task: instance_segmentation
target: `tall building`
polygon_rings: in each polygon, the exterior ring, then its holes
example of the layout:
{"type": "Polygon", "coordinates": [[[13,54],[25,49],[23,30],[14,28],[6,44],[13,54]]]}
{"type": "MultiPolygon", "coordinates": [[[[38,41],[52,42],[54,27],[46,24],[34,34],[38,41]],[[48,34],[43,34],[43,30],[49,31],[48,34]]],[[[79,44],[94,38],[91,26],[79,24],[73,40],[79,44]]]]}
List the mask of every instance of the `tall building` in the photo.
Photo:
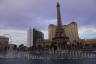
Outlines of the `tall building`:
{"type": "Polygon", "coordinates": [[[75,41],[73,40],[79,41],[78,29],[77,24],[76,22],[71,22],[71,23],[65,26],[65,30],[66,34],[70,39],[70,41],[75,41]]]}
{"type": "Polygon", "coordinates": [[[28,47],[33,46],[37,45],[36,44],[36,41],[39,39],[43,39],[44,38],[44,34],[38,30],[37,30],[33,28],[29,27],[27,33],[27,42],[28,46],[27,44],[28,47]]]}
{"type": "Polygon", "coordinates": [[[57,4],[57,24],[55,32],[55,36],[56,37],[52,38],[52,43],[56,45],[57,47],[59,43],[59,45],[63,44],[66,44],[68,42],[69,38],[69,36],[68,38],[65,32],[65,28],[63,28],[61,17],[60,10],[60,6],[58,2],[57,4]]]}
{"type": "MultiPolygon", "coordinates": [[[[62,34],[61,35],[63,35],[63,37],[69,37],[69,39],[70,41],[79,40],[79,36],[78,36],[78,27],[77,27],[77,23],[76,22],[72,22],[69,24],[68,25],[62,25],[61,15],[60,15],[60,6],[59,3],[57,3],[57,25],[50,24],[48,28],[48,36],[49,36],[49,40],[51,40],[58,35],[56,34],[56,30],[57,32],[61,30],[62,31],[62,34]],[[59,26],[59,28],[60,30],[57,30],[57,27],[59,26]],[[62,28],[60,29],[60,27],[62,28]],[[62,26],[62,27],[61,27],[62,26]],[[62,31],[63,30],[63,31],[62,31]]],[[[58,33],[60,37],[60,34],[58,33]]]]}
{"type": "Polygon", "coordinates": [[[37,40],[43,40],[44,39],[44,35],[41,31],[34,29],[33,30],[33,44],[35,47],[37,43],[38,44],[37,40]]]}
{"type": "Polygon", "coordinates": [[[29,27],[27,31],[27,45],[28,47],[33,46],[33,28],[29,27]]]}
{"type": "MultiPolygon", "coordinates": [[[[76,40],[77,42],[79,39],[78,30],[77,23],[75,22],[71,22],[71,23],[67,25],[63,25],[63,30],[64,30],[67,37],[69,37],[70,41],[76,40]]],[[[51,39],[55,37],[56,25],[50,24],[48,28],[48,32],[49,40],[53,40],[51,39]]]]}

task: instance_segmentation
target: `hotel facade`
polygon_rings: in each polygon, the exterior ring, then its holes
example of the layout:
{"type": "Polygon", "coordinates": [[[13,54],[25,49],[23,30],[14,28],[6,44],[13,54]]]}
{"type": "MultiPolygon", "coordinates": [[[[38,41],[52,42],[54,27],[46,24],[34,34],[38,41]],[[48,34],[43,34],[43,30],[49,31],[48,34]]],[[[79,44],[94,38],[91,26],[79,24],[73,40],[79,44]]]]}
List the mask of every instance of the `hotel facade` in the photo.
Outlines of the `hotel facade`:
{"type": "Polygon", "coordinates": [[[44,39],[44,34],[40,31],[34,28],[29,27],[27,31],[27,45],[28,47],[35,46],[36,46],[38,38],[39,39],[44,39]]]}
{"type": "MultiPolygon", "coordinates": [[[[67,25],[63,25],[63,28],[65,33],[68,38],[69,36],[69,38],[71,42],[75,40],[78,41],[79,41],[78,29],[77,24],[76,22],[71,22],[71,23],[67,25]]],[[[48,26],[48,32],[49,40],[52,40],[55,36],[56,27],[58,26],[51,24],[48,26]]]]}

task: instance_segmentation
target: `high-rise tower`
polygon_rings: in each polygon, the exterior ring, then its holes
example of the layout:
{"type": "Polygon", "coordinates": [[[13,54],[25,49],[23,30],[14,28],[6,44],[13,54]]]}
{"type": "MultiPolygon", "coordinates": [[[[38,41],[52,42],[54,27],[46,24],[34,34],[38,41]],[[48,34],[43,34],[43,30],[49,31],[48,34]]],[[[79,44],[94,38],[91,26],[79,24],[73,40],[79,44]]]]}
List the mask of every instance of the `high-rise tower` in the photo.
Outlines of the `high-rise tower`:
{"type": "Polygon", "coordinates": [[[29,47],[33,46],[33,28],[29,27],[27,33],[27,46],[29,47]]]}
{"type": "Polygon", "coordinates": [[[65,37],[66,35],[62,25],[62,23],[60,11],[60,5],[58,1],[57,6],[57,26],[55,34],[55,37],[59,37],[57,38],[61,37],[65,37]]]}
{"type": "Polygon", "coordinates": [[[60,9],[60,5],[58,1],[57,3],[57,24],[58,26],[62,26],[61,16],[60,9]]]}
{"type": "Polygon", "coordinates": [[[78,41],[79,40],[78,31],[77,23],[73,21],[69,24],[68,25],[64,25],[62,24],[62,20],[60,10],[60,5],[58,2],[56,6],[57,12],[57,25],[51,24],[48,26],[48,32],[49,40],[53,41],[57,41],[55,40],[59,39],[59,41],[63,42],[61,40],[69,39],[67,38],[69,37],[70,42],[74,41],[74,40],[78,41]]]}
{"type": "Polygon", "coordinates": [[[43,39],[42,40],[44,39],[44,34],[40,31],[34,28],[29,27],[27,33],[27,45],[28,47],[35,46],[37,46],[35,45],[39,43],[35,42],[39,39],[43,39]]]}
{"type": "Polygon", "coordinates": [[[56,5],[57,9],[57,24],[55,33],[55,37],[53,39],[53,43],[57,44],[55,45],[62,44],[63,44],[67,42],[68,38],[65,33],[65,31],[63,27],[61,18],[60,9],[60,5],[58,1],[57,3],[57,7],[56,5]]]}

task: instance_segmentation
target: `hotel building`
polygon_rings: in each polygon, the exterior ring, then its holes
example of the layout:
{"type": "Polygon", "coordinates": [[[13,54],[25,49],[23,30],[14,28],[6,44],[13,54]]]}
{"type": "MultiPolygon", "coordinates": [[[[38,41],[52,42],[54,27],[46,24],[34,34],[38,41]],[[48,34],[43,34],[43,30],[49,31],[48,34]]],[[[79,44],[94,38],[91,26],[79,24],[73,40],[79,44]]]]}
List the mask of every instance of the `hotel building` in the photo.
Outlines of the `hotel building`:
{"type": "Polygon", "coordinates": [[[56,31],[57,27],[61,25],[63,29],[64,34],[63,32],[63,34],[67,37],[68,37],[71,42],[75,41],[73,40],[78,41],[79,40],[78,31],[77,23],[75,22],[71,22],[70,24],[66,25],[62,25],[62,21],[60,13],[60,6],[58,2],[57,4],[57,25],[51,24],[48,26],[48,32],[49,40],[51,40],[52,42],[53,37],[54,39],[56,35],[56,31]]]}
{"type": "Polygon", "coordinates": [[[37,30],[33,28],[29,27],[27,33],[27,45],[28,47],[32,46],[36,46],[37,43],[35,42],[39,39],[43,39],[44,38],[44,34],[38,30],[37,30]]]}
{"type": "Polygon", "coordinates": [[[0,36],[0,50],[4,49],[4,48],[8,47],[9,42],[9,38],[4,36],[0,36]]]}
{"type": "MultiPolygon", "coordinates": [[[[77,42],[79,39],[78,30],[77,23],[75,22],[71,22],[71,23],[67,25],[63,25],[63,28],[67,37],[69,37],[70,41],[76,40],[77,42]]],[[[55,37],[55,35],[56,27],[58,26],[51,24],[48,26],[48,32],[49,40],[53,40],[51,39],[55,37]]]]}

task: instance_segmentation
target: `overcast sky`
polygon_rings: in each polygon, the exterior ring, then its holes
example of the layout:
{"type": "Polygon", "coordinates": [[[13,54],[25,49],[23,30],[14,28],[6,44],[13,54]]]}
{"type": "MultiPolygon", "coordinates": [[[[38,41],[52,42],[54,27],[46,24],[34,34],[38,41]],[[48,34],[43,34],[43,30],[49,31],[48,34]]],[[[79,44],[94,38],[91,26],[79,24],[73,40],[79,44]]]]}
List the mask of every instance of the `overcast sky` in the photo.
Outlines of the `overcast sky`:
{"type": "MultiPolygon", "coordinates": [[[[42,31],[45,35],[45,38],[48,38],[47,32],[48,28],[48,25],[51,24],[56,24],[56,4],[58,0],[0,0],[0,35],[9,34],[10,34],[12,39],[13,39],[13,43],[19,44],[23,43],[26,44],[26,31],[29,26],[31,26],[42,31]]],[[[74,17],[75,23],[76,21],[78,25],[78,29],[80,38],[96,38],[96,0],[60,0],[61,9],[62,21],[64,25],[68,24],[74,20],[72,20],[74,17]]]]}

